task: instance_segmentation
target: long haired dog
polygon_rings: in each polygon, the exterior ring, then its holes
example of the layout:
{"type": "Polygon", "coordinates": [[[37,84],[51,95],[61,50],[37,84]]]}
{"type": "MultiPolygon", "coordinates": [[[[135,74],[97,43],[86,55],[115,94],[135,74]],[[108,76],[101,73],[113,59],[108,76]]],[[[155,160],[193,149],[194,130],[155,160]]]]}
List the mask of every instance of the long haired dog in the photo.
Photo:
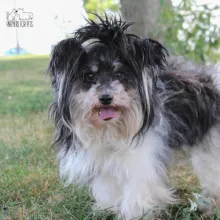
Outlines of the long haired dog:
{"type": "Polygon", "coordinates": [[[54,101],[51,107],[50,112],[54,119],[56,128],[54,143],[57,153],[60,177],[68,184],[88,185],[95,202],[95,208],[104,209],[108,208],[122,218],[127,220],[140,217],[145,214],[152,217],[159,210],[176,201],[173,195],[173,189],[169,187],[167,170],[173,149],[182,147],[189,149],[193,167],[200,181],[205,195],[215,199],[216,204],[220,206],[220,92],[218,87],[220,80],[215,67],[199,66],[177,58],[167,59],[167,51],[161,44],[154,40],[140,37],[126,33],[126,29],[131,25],[119,19],[107,17],[104,19],[99,18],[99,22],[89,21],[87,25],[77,30],[72,38],[66,39],[57,44],[53,50],[49,68],[54,96],[54,101]]]}

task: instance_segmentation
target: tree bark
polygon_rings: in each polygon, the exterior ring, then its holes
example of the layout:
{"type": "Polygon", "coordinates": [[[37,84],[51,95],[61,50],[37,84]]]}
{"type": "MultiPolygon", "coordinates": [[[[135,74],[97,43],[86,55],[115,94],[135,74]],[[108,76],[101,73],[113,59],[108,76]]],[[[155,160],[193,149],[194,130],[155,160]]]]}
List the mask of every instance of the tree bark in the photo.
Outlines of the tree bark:
{"type": "MultiPolygon", "coordinates": [[[[121,2],[121,9],[123,18],[127,21],[136,22],[130,27],[130,32],[139,36],[148,37],[154,38],[154,31],[157,30],[158,22],[162,7],[161,2],[162,2],[170,7],[171,7],[171,3],[170,0],[120,0],[121,2]]],[[[161,40],[162,42],[162,39],[158,39],[156,40],[161,40]]]]}

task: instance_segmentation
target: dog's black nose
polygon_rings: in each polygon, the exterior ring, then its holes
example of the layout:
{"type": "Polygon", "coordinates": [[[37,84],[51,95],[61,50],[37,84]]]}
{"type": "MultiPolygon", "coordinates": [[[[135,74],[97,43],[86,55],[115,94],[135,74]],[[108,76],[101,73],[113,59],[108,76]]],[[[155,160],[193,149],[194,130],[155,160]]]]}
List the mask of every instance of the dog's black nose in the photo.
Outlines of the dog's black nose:
{"type": "Polygon", "coordinates": [[[100,100],[101,104],[106,105],[112,104],[111,103],[113,99],[113,97],[112,96],[108,94],[103,94],[105,95],[100,95],[99,98],[99,102],[100,100]]]}

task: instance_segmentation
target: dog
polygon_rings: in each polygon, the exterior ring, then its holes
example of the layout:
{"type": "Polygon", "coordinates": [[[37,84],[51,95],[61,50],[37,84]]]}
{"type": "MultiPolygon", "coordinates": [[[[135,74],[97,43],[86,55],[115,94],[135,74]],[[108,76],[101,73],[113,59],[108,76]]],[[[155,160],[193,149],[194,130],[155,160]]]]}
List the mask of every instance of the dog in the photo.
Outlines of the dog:
{"type": "Polygon", "coordinates": [[[173,152],[177,149],[184,149],[188,151],[193,168],[200,181],[204,196],[208,196],[214,200],[216,206],[220,206],[220,141],[220,72],[217,66],[196,64],[178,57],[169,57],[167,49],[161,44],[153,39],[140,37],[128,32],[128,27],[133,24],[124,21],[120,18],[108,17],[102,18],[98,16],[98,22],[88,20],[87,24],[77,30],[72,38],[63,40],[54,47],[48,69],[50,75],[54,98],[50,108],[50,114],[53,118],[55,123],[55,133],[53,145],[56,151],[59,165],[59,175],[65,183],[88,187],[95,201],[94,209],[108,209],[117,215],[119,219],[132,219],[141,217],[152,218],[161,210],[177,201],[173,187],[169,186],[168,170],[173,152]]]}

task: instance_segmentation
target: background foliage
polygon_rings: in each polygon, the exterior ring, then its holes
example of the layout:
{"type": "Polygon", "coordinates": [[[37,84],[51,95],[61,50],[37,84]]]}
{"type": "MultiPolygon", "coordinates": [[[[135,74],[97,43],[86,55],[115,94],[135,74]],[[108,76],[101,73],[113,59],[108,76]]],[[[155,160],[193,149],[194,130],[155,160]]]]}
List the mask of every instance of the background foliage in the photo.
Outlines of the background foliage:
{"type": "MultiPolygon", "coordinates": [[[[178,5],[171,8],[166,4],[164,0],[160,0],[160,4],[162,5],[157,27],[155,27],[155,31],[149,36],[157,39],[162,39],[165,46],[173,53],[187,57],[196,61],[217,62],[220,60],[220,25],[215,24],[214,21],[215,16],[220,16],[220,6],[215,6],[207,4],[197,4],[195,0],[182,0],[178,5]]],[[[120,8],[120,3],[115,0],[84,0],[84,6],[89,18],[94,18],[94,15],[88,13],[93,12],[97,13],[103,16],[105,11],[109,12],[118,12],[120,8]]]]}
{"type": "Polygon", "coordinates": [[[215,16],[220,15],[220,6],[213,6],[206,4],[201,5],[197,5],[194,0],[182,0],[180,4],[172,9],[167,8],[164,4],[161,16],[159,19],[161,27],[158,32],[163,35],[165,45],[173,52],[187,57],[197,61],[211,61],[216,62],[220,60],[220,26],[213,22],[215,16]],[[166,25],[165,31],[163,31],[163,26],[166,25]]]}
{"type": "Polygon", "coordinates": [[[120,7],[120,6],[116,0],[84,0],[84,7],[86,11],[88,14],[88,18],[91,19],[95,19],[95,16],[92,14],[90,13],[96,13],[100,15],[100,16],[104,16],[104,13],[107,12],[115,12],[119,11],[120,7]]]}

